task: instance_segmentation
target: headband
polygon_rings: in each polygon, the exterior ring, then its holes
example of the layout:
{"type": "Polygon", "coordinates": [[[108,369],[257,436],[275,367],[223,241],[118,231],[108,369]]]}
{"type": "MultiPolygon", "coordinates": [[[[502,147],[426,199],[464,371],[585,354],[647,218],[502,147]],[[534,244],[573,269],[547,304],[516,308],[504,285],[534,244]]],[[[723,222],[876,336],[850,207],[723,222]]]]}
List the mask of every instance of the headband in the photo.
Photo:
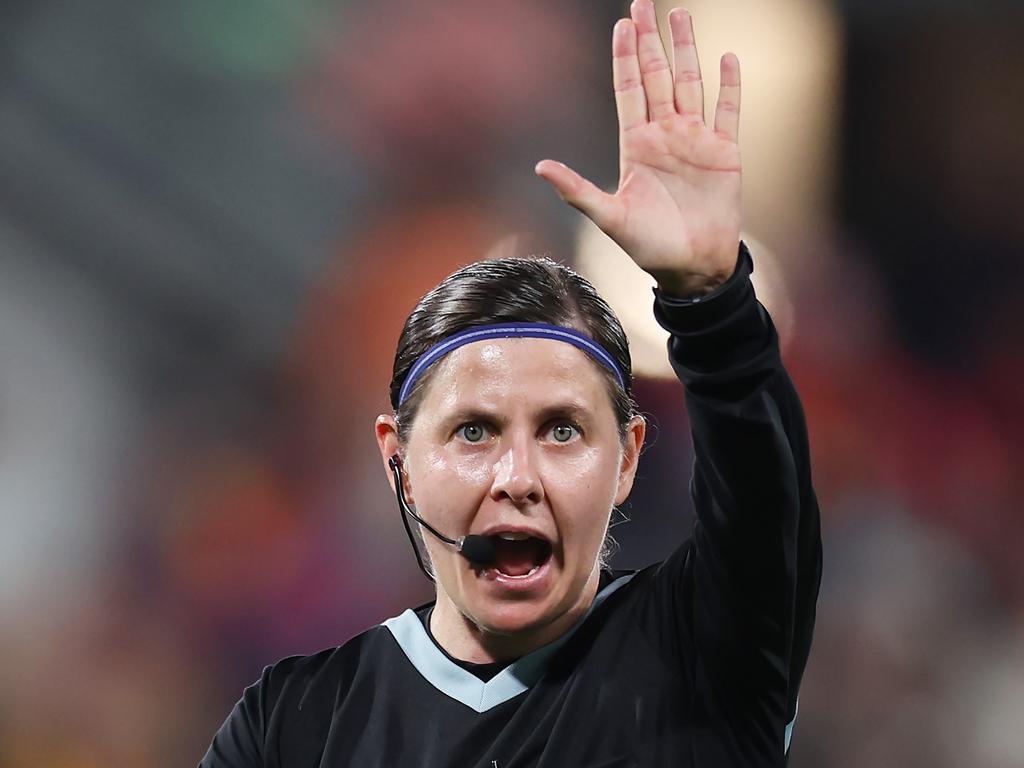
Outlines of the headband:
{"type": "Polygon", "coordinates": [[[574,329],[542,323],[502,323],[472,327],[456,333],[430,347],[412,366],[400,390],[398,401],[399,407],[405,401],[416,382],[433,363],[461,346],[480,341],[505,338],[535,338],[561,341],[572,345],[588,354],[611,371],[622,389],[626,389],[624,377],[614,358],[599,344],[586,335],[574,329]]]}

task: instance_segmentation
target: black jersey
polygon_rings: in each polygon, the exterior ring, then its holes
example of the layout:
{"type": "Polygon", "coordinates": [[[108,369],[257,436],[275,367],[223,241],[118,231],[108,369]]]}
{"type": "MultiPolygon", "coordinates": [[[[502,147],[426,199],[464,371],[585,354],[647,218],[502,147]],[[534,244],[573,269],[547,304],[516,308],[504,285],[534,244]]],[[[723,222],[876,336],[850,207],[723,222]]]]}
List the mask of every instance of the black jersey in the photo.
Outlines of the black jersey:
{"type": "Polygon", "coordinates": [[[749,283],[750,257],[743,248],[737,274],[709,296],[687,300],[659,294],[654,305],[658,320],[671,332],[670,359],[685,388],[696,456],[691,489],[698,515],[693,534],[663,562],[636,572],[607,574],[590,610],[568,634],[517,660],[485,682],[453,661],[433,642],[416,612],[409,610],[335,648],[310,656],[288,658],[265,670],[260,680],[247,689],[215,738],[200,768],[343,768],[494,768],[783,766],[796,713],[798,688],[810,646],[821,564],[818,511],[810,480],[806,429],[797,395],[781,364],[775,330],[749,283]]]}

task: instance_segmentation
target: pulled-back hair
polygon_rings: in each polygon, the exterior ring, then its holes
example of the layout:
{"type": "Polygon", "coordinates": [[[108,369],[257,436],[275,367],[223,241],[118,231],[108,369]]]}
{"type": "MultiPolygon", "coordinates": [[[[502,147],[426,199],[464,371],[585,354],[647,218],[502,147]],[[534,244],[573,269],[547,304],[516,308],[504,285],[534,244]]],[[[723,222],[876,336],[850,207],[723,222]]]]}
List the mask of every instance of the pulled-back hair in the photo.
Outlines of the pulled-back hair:
{"type": "Polygon", "coordinates": [[[404,402],[399,404],[399,393],[411,367],[430,347],[453,334],[472,327],[505,322],[541,322],[575,329],[588,335],[607,350],[622,371],[625,387],[621,387],[612,373],[595,361],[590,361],[605,378],[618,424],[620,436],[624,440],[628,422],[637,412],[632,396],[631,360],[626,336],[617,317],[588,281],[570,268],[546,258],[505,258],[477,262],[455,271],[422,298],[407,319],[398,342],[390,388],[390,399],[398,426],[399,438],[404,442],[433,372],[429,370],[418,379],[404,402]]]}

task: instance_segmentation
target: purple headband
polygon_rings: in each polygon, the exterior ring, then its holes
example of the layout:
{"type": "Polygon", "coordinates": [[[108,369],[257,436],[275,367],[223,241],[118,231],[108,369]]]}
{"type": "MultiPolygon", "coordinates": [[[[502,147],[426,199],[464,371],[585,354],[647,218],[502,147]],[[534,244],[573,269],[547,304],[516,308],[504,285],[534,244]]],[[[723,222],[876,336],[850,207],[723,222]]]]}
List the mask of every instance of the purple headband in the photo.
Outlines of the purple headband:
{"type": "Polygon", "coordinates": [[[432,346],[413,364],[399,392],[399,406],[405,401],[416,382],[432,364],[447,354],[462,346],[475,342],[503,338],[536,338],[557,340],[573,345],[591,356],[611,371],[622,388],[626,388],[623,374],[614,359],[602,346],[586,335],[573,329],[542,323],[503,323],[471,327],[454,334],[432,346]]]}

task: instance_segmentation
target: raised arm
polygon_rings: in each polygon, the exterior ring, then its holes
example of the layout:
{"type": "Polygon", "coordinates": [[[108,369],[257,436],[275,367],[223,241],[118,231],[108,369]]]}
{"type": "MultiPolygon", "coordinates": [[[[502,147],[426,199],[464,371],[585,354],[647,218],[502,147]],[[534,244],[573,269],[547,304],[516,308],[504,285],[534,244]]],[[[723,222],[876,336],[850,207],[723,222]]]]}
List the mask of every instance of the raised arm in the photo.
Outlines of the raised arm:
{"type": "Polygon", "coordinates": [[[777,335],[768,314],[756,300],[749,278],[751,259],[742,247],[736,272],[726,284],[698,301],[660,294],[654,307],[659,320],[671,333],[670,358],[677,375],[684,382],[695,456],[691,490],[698,519],[692,538],[661,566],[652,583],[652,613],[648,622],[666,647],[683,659],[699,713],[714,725],[697,738],[696,750],[711,764],[779,765],[788,746],[796,713],[799,688],[810,647],[821,568],[821,550],[818,509],[811,481],[807,431],[799,399],[780,359],[777,335]]]}
{"type": "Polygon", "coordinates": [[[690,17],[682,8],[670,12],[673,68],[664,53],[651,0],[633,0],[630,19],[620,20],[613,33],[613,75],[620,130],[620,177],[617,192],[608,194],[560,163],[544,160],[536,168],[564,200],[588,216],[659,282],[655,313],[672,335],[669,344],[671,363],[685,385],[696,461],[691,489],[699,519],[693,535],[653,576],[648,624],[661,646],[678,659],[692,693],[690,719],[697,724],[693,747],[702,764],[778,765],[783,762],[800,681],[808,655],[821,567],[821,550],[817,503],[811,486],[806,426],[797,394],[782,365],[772,320],[756,300],[750,280],[751,258],[739,242],[741,182],[738,131],[740,92],[739,63],[732,53],[721,57],[721,85],[712,128],[705,124],[701,78],[690,17]]]}

